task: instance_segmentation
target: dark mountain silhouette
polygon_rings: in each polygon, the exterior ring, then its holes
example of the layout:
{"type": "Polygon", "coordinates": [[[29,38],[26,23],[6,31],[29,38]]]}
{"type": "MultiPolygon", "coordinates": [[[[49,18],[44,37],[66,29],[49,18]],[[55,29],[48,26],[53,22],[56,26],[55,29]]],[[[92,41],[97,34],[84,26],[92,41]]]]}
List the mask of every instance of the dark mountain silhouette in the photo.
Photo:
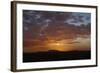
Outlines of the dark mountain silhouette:
{"type": "Polygon", "coordinates": [[[34,62],[47,61],[55,61],[68,60],[75,60],[86,59],[90,59],[91,57],[91,52],[89,51],[69,51],[65,52],[67,51],[63,52],[54,50],[50,50],[46,52],[42,52],[28,53],[23,53],[23,62],[34,62]]]}

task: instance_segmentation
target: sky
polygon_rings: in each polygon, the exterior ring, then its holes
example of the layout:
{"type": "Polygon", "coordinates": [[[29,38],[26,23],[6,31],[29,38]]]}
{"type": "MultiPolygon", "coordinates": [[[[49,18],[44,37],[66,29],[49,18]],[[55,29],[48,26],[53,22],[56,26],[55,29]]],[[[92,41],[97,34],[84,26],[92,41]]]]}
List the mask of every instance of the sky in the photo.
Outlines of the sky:
{"type": "Polygon", "coordinates": [[[80,50],[78,51],[86,50],[90,50],[91,48],[90,42],[91,36],[91,13],[75,12],[65,12],[49,11],[44,11],[28,10],[23,10],[23,48],[24,46],[23,51],[26,52],[37,52],[53,50],[62,51],[67,51],[80,50]]]}

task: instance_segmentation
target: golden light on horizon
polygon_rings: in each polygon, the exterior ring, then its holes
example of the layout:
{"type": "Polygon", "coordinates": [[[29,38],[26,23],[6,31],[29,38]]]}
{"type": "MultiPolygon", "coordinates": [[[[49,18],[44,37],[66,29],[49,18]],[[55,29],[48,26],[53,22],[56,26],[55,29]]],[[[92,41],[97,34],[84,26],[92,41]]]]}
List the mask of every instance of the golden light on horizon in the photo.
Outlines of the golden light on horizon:
{"type": "Polygon", "coordinates": [[[32,40],[28,41],[32,44],[28,46],[27,44],[25,48],[24,47],[24,52],[33,52],[46,51],[53,50],[60,51],[64,52],[62,51],[68,51],[79,50],[83,51],[81,50],[90,50],[90,45],[91,47],[90,42],[90,38],[88,37],[89,38],[85,38],[77,37],[79,38],[71,39],[63,39],[57,40],[59,39],[53,39],[49,38],[49,39],[44,41],[38,40],[32,40]]]}
{"type": "Polygon", "coordinates": [[[65,49],[68,50],[70,49],[70,44],[69,46],[66,42],[68,41],[64,41],[60,40],[62,41],[49,42],[46,44],[48,48],[50,48],[52,50],[65,51],[65,49]]]}
{"type": "Polygon", "coordinates": [[[55,45],[60,46],[62,44],[60,43],[55,43],[55,45]]]}

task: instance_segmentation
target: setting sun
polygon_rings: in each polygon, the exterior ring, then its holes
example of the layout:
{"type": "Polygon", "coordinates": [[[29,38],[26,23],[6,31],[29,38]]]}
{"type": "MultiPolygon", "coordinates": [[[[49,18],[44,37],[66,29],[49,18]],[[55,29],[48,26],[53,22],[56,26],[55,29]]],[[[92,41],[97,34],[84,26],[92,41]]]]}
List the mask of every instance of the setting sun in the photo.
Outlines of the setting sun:
{"type": "Polygon", "coordinates": [[[45,45],[52,50],[64,51],[66,48],[69,48],[68,43],[67,45],[65,41],[61,42],[63,41],[57,41],[53,42],[49,42],[45,45]]]}

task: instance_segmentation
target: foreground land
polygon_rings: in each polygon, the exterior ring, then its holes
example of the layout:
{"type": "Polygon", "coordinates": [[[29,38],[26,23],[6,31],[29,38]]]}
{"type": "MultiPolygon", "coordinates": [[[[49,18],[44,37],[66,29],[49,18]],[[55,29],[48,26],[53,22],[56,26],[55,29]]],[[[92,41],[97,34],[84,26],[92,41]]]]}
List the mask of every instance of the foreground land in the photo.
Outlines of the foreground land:
{"type": "Polygon", "coordinates": [[[68,60],[75,60],[86,59],[90,59],[91,57],[91,52],[89,51],[73,51],[65,52],[61,52],[53,50],[47,52],[43,52],[29,53],[23,53],[23,62],[34,62],[47,61],[55,61],[68,60]]]}

